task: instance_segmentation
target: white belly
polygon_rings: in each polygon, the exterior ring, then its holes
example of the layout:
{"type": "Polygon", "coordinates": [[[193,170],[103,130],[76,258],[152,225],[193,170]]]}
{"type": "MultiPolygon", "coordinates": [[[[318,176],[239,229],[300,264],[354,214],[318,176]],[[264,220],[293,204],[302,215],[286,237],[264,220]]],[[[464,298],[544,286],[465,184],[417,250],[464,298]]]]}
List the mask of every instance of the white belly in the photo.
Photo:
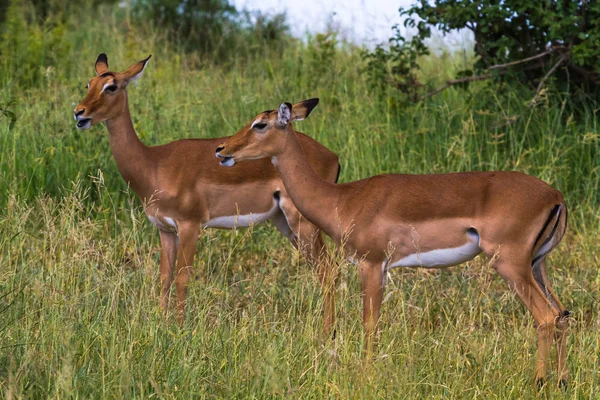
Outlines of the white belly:
{"type": "MultiPolygon", "coordinates": [[[[203,228],[209,228],[232,229],[236,227],[246,227],[263,222],[271,218],[279,211],[278,205],[275,201],[273,206],[267,213],[253,213],[245,215],[223,216],[212,219],[203,224],[203,228]]],[[[177,225],[173,218],[162,216],[158,217],[147,215],[150,222],[159,229],[169,231],[177,231],[177,225]]]]}
{"type": "Polygon", "coordinates": [[[176,231],[177,227],[176,223],[173,219],[169,217],[165,217],[161,216],[160,218],[154,217],[156,216],[147,215],[147,216],[149,220],[152,224],[153,225],[159,229],[169,231],[176,231]]]}
{"type": "Polygon", "coordinates": [[[463,245],[458,247],[438,249],[412,254],[387,265],[386,270],[391,268],[400,267],[441,267],[457,265],[472,259],[481,252],[479,245],[479,234],[472,229],[466,232],[467,238],[467,242],[463,245]]]}
{"type": "Polygon", "coordinates": [[[267,213],[254,213],[243,215],[223,216],[212,219],[203,224],[203,228],[209,228],[232,229],[238,227],[246,227],[263,222],[273,217],[279,210],[278,204],[275,200],[273,206],[267,213]]]}

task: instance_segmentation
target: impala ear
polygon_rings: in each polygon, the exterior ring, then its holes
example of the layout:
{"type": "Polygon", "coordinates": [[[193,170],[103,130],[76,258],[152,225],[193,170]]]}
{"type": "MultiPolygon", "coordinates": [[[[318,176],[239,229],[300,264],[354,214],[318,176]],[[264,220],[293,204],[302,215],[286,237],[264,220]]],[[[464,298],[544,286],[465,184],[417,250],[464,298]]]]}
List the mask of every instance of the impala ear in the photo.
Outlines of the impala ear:
{"type": "Polygon", "coordinates": [[[298,103],[293,105],[291,115],[291,121],[299,121],[303,120],[308,117],[312,110],[316,107],[319,102],[319,98],[312,98],[298,103]]]}
{"type": "Polygon", "coordinates": [[[120,74],[123,76],[125,85],[140,78],[142,76],[146,66],[151,56],[150,54],[147,58],[134,64],[125,71],[120,74]]]}
{"type": "Polygon", "coordinates": [[[287,125],[290,121],[291,119],[292,105],[289,103],[285,102],[280,105],[278,112],[278,116],[277,121],[279,125],[283,126],[287,125]]]}
{"type": "Polygon", "coordinates": [[[98,76],[99,75],[108,71],[108,61],[107,57],[105,53],[101,53],[97,58],[96,62],[95,63],[95,70],[98,76]]]}

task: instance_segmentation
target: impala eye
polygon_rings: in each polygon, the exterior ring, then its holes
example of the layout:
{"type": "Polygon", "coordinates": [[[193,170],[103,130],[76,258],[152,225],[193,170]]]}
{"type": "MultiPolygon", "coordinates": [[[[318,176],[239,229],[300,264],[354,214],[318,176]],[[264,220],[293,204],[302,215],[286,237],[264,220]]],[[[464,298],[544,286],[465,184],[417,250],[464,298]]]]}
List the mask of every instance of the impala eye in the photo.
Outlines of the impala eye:
{"type": "Polygon", "coordinates": [[[254,127],[251,128],[255,129],[260,130],[264,129],[267,125],[266,123],[258,123],[252,126],[254,127]]]}
{"type": "Polygon", "coordinates": [[[105,91],[114,92],[117,90],[117,86],[116,85],[112,85],[107,87],[106,86],[105,91]]]}

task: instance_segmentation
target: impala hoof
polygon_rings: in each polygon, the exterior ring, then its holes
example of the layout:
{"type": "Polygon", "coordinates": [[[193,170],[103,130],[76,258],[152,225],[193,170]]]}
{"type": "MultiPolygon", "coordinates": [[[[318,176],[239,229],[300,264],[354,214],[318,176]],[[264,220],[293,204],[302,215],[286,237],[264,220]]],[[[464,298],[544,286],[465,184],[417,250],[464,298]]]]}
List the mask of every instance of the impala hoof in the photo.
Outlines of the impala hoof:
{"type": "Polygon", "coordinates": [[[546,383],[544,378],[536,378],[536,385],[538,390],[542,390],[546,383]]]}
{"type": "Polygon", "coordinates": [[[567,378],[561,378],[559,381],[558,385],[560,389],[564,390],[568,389],[569,385],[568,380],[567,378]]]}

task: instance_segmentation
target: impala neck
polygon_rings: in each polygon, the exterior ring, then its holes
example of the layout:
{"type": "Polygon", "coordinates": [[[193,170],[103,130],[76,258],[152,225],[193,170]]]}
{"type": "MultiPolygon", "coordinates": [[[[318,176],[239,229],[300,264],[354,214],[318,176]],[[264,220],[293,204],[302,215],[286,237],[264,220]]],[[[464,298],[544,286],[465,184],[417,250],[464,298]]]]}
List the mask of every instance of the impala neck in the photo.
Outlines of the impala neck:
{"type": "Polygon", "coordinates": [[[149,176],[148,149],[139,139],[134,129],[131,119],[127,100],[126,100],[123,112],[116,117],[106,121],[106,125],[109,132],[110,142],[111,149],[118,169],[124,179],[132,188],[137,193],[143,197],[148,194],[140,193],[140,191],[149,176]]]}
{"type": "Polygon", "coordinates": [[[329,182],[321,178],[311,167],[301,147],[296,134],[286,134],[286,142],[284,150],[280,155],[272,157],[272,161],[279,173],[287,191],[295,205],[301,214],[335,240],[339,238],[339,225],[337,210],[339,195],[338,185],[329,182]]]}

